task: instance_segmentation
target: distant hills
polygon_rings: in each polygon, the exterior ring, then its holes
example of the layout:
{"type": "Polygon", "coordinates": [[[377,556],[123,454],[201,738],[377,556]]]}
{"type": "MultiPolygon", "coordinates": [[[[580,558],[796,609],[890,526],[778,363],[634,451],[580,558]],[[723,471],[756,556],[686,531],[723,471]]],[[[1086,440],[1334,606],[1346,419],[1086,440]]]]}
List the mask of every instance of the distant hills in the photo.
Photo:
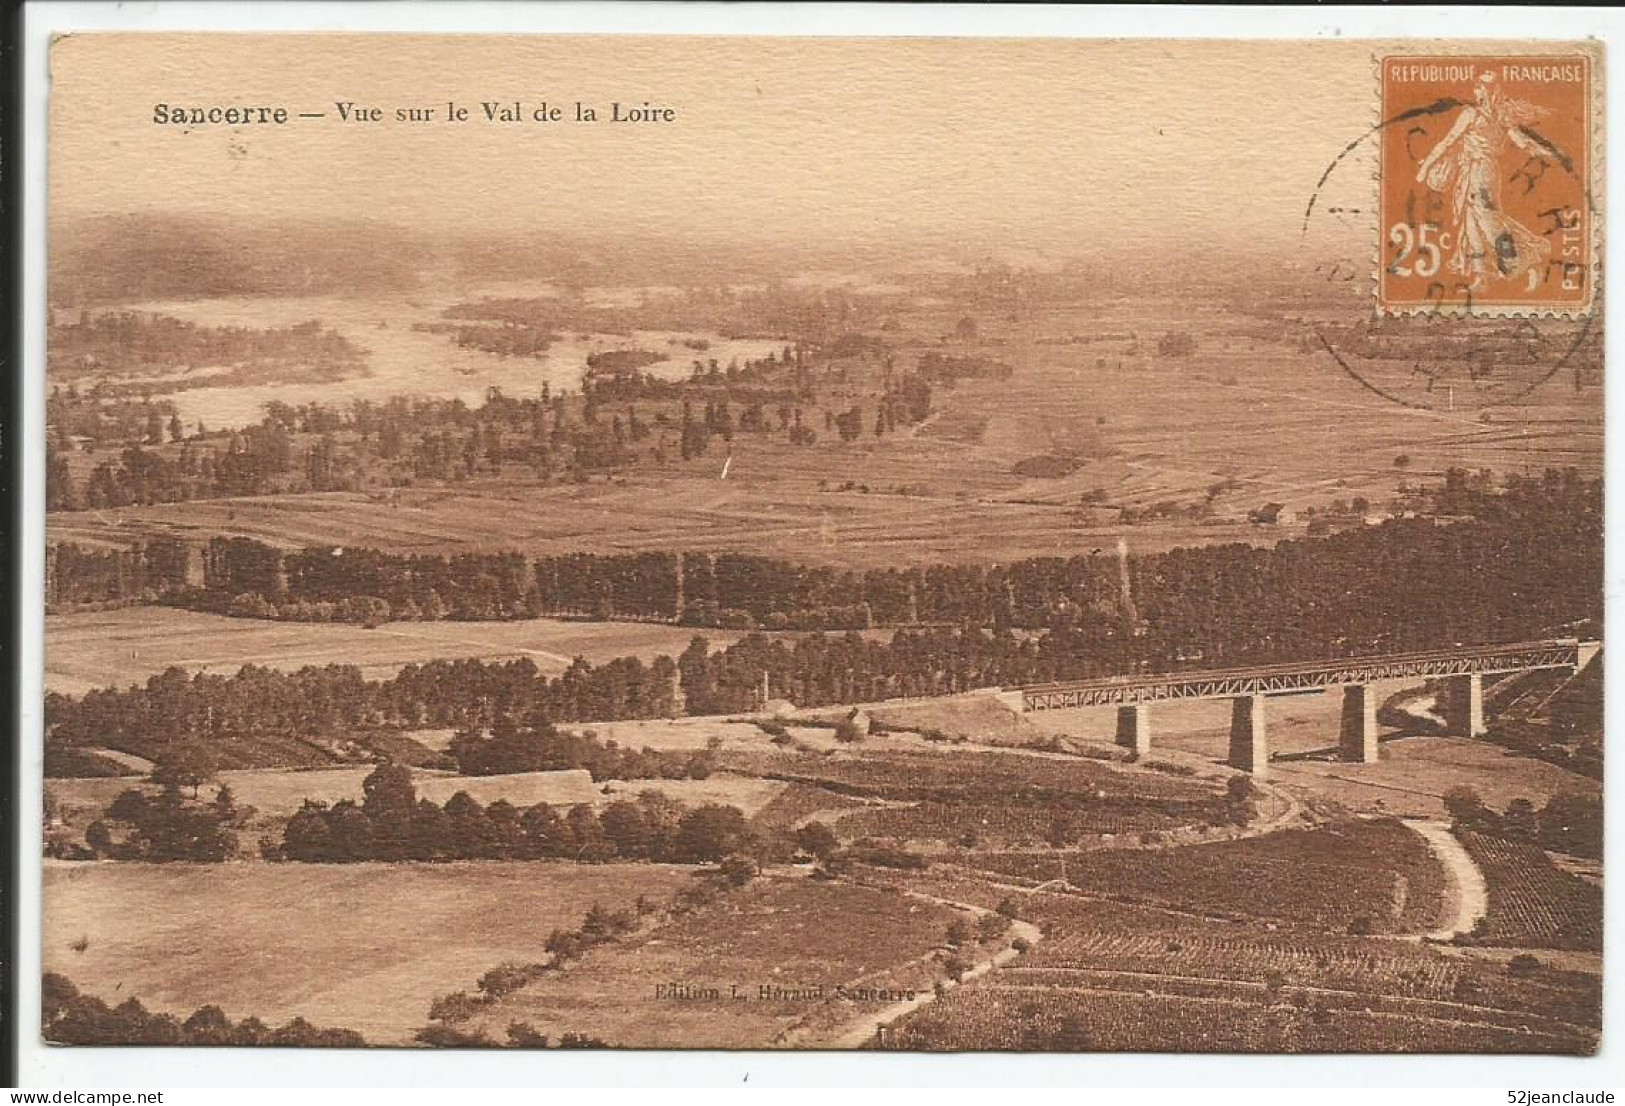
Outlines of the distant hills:
{"type": "MultiPolygon", "coordinates": [[[[149,211],[52,220],[48,288],[53,306],[67,308],[148,301],[251,296],[365,295],[410,292],[424,281],[450,279],[476,284],[533,281],[565,286],[708,287],[730,284],[766,285],[808,274],[868,275],[884,281],[901,273],[969,273],[986,268],[1022,272],[977,245],[944,241],[904,242],[876,235],[808,242],[775,241],[775,228],[763,228],[759,237],[726,241],[629,234],[589,225],[517,231],[419,229],[367,218],[253,221],[203,214],[149,211]]],[[[1210,302],[1261,301],[1280,306],[1347,298],[1355,284],[1328,281],[1326,271],[1301,271],[1269,255],[1192,255],[1176,266],[1157,256],[1109,257],[1087,249],[1068,261],[1057,251],[1036,272],[1067,272],[1090,294],[1140,295],[1210,302]]]]}
{"type": "Polygon", "coordinates": [[[426,275],[472,282],[543,281],[565,286],[710,286],[732,283],[766,284],[807,272],[887,272],[919,263],[923,251],[877,241],[832,242],[791,247],[771,242],[721,242],[622,234],[611,229],[543,228],[522,232],[419,230],[367,219],[254,222],[170,212],[143,212],[56,220],[50,229],[49,288],[52,305],[66,308],[168,299],[394,293],[413,290],[426,275]]]}
{"type": "Polygon", "coordinates": [[[431,254],[428,240],[387,224],[331,220],[291,223],[256,223],[160,214],[133,214],[82,219],[51,226],[48,289],[53,306],[66,307],[128,301],[269,295],[280,296],[403,291],[415,287],[421,267],[431,254]]]}

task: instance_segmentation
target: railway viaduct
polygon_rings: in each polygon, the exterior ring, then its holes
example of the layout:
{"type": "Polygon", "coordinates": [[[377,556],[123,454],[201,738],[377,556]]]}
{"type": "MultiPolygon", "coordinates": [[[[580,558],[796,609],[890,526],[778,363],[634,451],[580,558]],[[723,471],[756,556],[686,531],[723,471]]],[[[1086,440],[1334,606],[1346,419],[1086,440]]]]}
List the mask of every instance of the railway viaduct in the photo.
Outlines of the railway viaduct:
{"type": "Polygon", "coordinates": [[[1567,639],[1454,648],[1447,650],[1217,670],[1120,677],[1029,686],[1000,691],[999,697],[1014,710],[1029,711],[1117,705],[1117,742],[1143,756],[1151,749],[1151,705],[1160,701],[1226,699],[1233,701],[1228,763],[1253,774],[1265,774],[1269,762],[1265,706],[1271,696],[1321,693],[1339,687],[1343,693],[1339,746],[1343,760],[1370,764],[1378,759],[1377,683],[1400,680],[1435,679],[1446,681],[1446,694],[1440,697],[1449,731],[1475,737],[1484,733],[1483,676],[1548,669],[1582,670],[1600,650],[1600,642],[1567,639]]]}

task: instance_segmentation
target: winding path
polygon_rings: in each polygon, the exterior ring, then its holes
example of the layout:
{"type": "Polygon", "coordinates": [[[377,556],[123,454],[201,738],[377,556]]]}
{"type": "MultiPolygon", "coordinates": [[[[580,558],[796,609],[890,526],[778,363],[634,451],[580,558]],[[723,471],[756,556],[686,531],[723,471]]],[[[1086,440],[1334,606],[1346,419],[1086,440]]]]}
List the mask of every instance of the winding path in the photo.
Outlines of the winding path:
{"type": "MultiPolygon", "coordinates": [[[[841,1049],[859,1049],[875,1037],[880,1029],[901,1017],[933,1001],[938,995],[934,988],[922,991],[914,999],[885,1006],[843,1026],[839,1035],[815,1047],[841,1049]]],[[[1013,961],[1021,954],[1012,943],[965,972],[959,981],[942,980],[943,991],[952,989],[1013,961]]],[[[916,891],[902,891],[908,897],[938,905],[969,911],[980,917],[995,912],[975,904],[956,901],[916,891]]],[[[1043,938],[1038,927],[1024,921],[1011,919],[1010,939],[1024,938],[1030,946],[1043,938]]]]}
{"type": "Polygon", "coordinates": [[[1404,824],[1424,838],[1434,855],[1445,868],[1455,901],[1455,916],[1446,925],[1425,935],[1430,939],[1447,940],[1471,932],[1478,920],[1486,915],[1488,910],[1487,887],[1482,874],[1473,860],[1445,823],[1434,821],[1406,820],[1404,824]]]}

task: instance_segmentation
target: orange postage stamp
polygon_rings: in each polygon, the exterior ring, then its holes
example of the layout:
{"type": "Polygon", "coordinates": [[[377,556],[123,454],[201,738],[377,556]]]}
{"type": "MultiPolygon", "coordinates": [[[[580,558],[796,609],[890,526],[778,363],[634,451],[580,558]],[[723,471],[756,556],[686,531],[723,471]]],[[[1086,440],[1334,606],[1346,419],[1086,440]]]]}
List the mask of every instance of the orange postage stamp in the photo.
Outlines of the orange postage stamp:
{"type": "Polygon", "coordinates": [[[1596,57],[1586,50],[1550,55],[1472,55],[1388,56],[1381,59],[1380,263],[1377,282],[1378,309],[1385,313],[1406,314],[1433,311],[1495,315],[1588,313],[1594,301],[1596,211],[1593,188],[1592,119],[1596,57]]]}

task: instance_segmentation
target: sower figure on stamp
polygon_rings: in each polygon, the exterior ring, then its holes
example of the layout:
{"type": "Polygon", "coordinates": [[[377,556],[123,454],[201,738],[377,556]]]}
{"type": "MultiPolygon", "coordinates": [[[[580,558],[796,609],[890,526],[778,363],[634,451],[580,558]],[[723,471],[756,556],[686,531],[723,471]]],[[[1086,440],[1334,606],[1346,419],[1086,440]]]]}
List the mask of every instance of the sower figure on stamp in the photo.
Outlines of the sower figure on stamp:
{"type": "Polygon", "coordinates": [[[1501,210],[1498,156],[1508,142],[1536,157],[1547,153],[1520,128],[1545,114],[1545,109],[1502,95],[1491,72],[1483,74],[1475,91],[1475,104],[1465,105],[1452,128],[1420,164],[1416,179],[1451,200],[1457,247],[1448,265],[1451,271],[1471,279],[1471,290],[1480,290],[1492,262],[1499,278],[1512,281],[1527,273],[1527,290],[1533,292],[1541,280],[1544,265],[1552,250],[1549,242],[1501,210]]]}

